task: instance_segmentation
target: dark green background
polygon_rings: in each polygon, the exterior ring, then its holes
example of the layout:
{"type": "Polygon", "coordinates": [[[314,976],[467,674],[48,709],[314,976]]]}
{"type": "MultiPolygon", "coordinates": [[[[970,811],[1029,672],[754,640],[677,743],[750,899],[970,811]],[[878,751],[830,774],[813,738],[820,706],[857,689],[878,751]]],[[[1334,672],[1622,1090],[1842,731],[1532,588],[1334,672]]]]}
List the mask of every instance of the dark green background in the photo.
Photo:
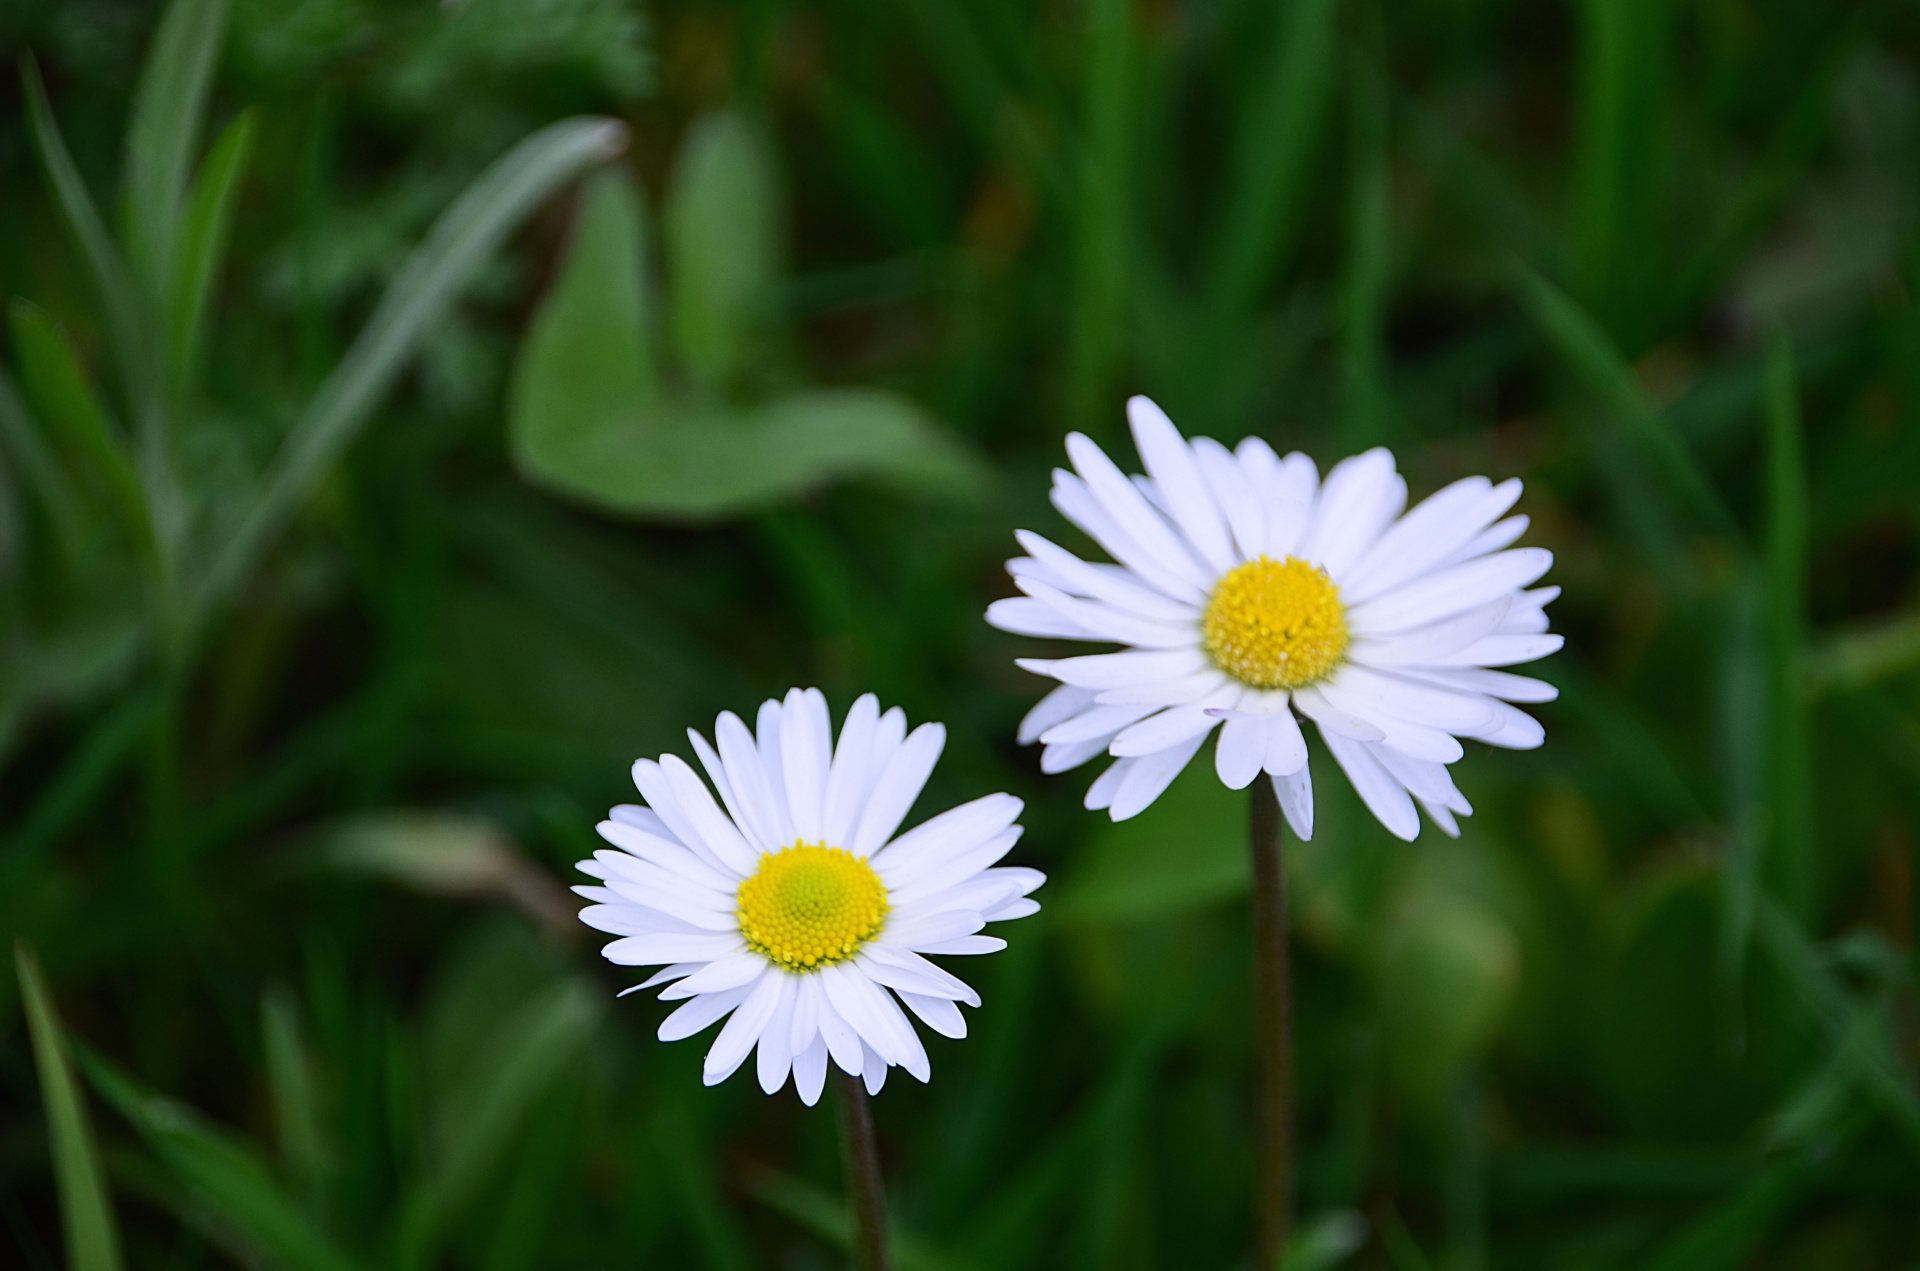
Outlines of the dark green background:
{"type": "MultiPolygon", "coordinates": [[[[714,374],[684,339],[660,371],[668,394],[741,412],[803,387],[883,386],[919,404],[960,459],[946,477],[906,480],[885,462],[803,472],[695,521],[584,506],[516,477],[508,436],[509,369],[580,206],[570,180],[471,270],[339,460],[320,465],[235,582],[192,623],[154,598],[120,424],[141,417],[108,313],[37,161],[20,81],[0,75],[0,292],[12,307],[0,443],[0,925],[36,948],[77,1052],[131,1267],[828,1268],[846,1260],[831,1116],[736,1079],[704,1091],[698,1042],[654,1042],[661,1015],[555,906],[631,763],[793,684],[820,684],[839,711],[867,688],[952,738],[919,814],[998,788],[1029,801],[1018,859],[1052,875],[1006,953],[960,966],[986,998],[966,1042],[932,1041],[932,1086],[896,1076],[877,1103],[903,1268],[1243,1268],[1251,1160],[1243,809],[1201,762],[1145,816],[1119,828],[1077,806],[1089,772],[1044,779],[1011,734],[1042,684],[1011,666],[1035,645],[984,626],[1016,525],[1065,534],[1044,496],[1066,430],[1081,427],[1133,463],[1120,403],[1149,391],[1187,431],[1337,456],[1388,443],[1418,496],[1464,474],[1518,475],[1562,598],[1543,751],[1470,751],[1456,778],[1477,809],[1461,839],[1390,840],[1317,749],[1319,832],[1294,851],[1306,1266],[1575,1271],[1920,1267],[1914,820],[1920,813],[1920,307],[1920,20],[1911,6],[1784,0],[787,0],[629,7],[620,0],[233,0],[198,155],[247,106],[256,128],[199,362],[170,405],[191,582],[433,218],[499,153],[564,115],[612,114],[632,128],[624,164],[657,224],[694,122],[730,107],[778,174],[759,211],[786,246],[714,374]]],[[[126,118],[159,9],[116,0],[0,4],[0,50],[33,53],[78,171],[111,228],[121,225],[126,118]]],[[[66,1265],[39,1082],[13,978],[0,981],[0,1262],[37,1271],[66,1265]]],[[[663,330],[695,293],[678,259],[729,259],[731,220],[715,216],[667,256],[663,330]]]]}

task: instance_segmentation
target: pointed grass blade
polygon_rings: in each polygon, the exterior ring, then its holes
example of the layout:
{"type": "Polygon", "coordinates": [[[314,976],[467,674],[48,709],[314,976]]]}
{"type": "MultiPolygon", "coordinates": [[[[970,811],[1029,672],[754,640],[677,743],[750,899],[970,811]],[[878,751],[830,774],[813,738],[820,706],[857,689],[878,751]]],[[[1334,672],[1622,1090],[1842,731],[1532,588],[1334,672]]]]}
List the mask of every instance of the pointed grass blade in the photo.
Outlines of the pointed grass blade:
{"type": "Polygon", "coordinates": [[[1790,911],[1807,921],[1818,903],[1809,727],[1801,678],[1808,621],[1808,478],[1794,354],[1785,330],[1776,330],[1770,343],[1766,372],[1766,527],[1765,546],[1771,725],[1768,730],[1773,833],[1767,880],[1790,911]]]}
{"type": "Polygon", "coordinates": [[[176,394],[191,384],[206,316],[208,295],[224,259],[240,182],[248,163],[257,129],[257,114],[250,110],[242,112],[219,137],[195,179],[184,210],[167,301],[171,373],[176,394]]]}
{"type": "Polygon", "coordinates": [[[15,943],[15,961],[46,1111],[67,1253],[67,1271],[123,1271],[119,1233],[80,1087],[74,1076],[64,1035],[35,952],[25,942],[15,943]]]}
{"type": "Polygon", "coordinates": [[[406,262],[340,363],[321,385],[281,449],[249,511],[227,539],[197,597],[200,621],[238,586],[275,533],[364,426],[426,334],[479,269],[514,229],[561,185],[617,154],[625,146],[626,128],[612,119],[584,117],[557,122],[524,139],[477,178],[439,219],[406,262]]]}
{"type": "Polygon", "coordinates": [[[203,124],[217,57],[224,37],[227,0],[172,0],[161,17],[137,86],[126,142],[125,171],[125,238],[156,305],[173,291],[174,258],[190,171],[203,124]]]}
{"type": "Polygon", "coordinates": [[[217,1223],[233,1231],[246,1245],[267,1254],[273,1262],[297,1271],[355,1271],[356,1263],[337,1249],[285,1194],[255,1149],[243,1140],[213,1124],[194,1109],[143,1089],[103,1058],[90,1052],[81,1054],[81,1063],[92,1086],[140,1132],[152,1152],[217,1223]]]}

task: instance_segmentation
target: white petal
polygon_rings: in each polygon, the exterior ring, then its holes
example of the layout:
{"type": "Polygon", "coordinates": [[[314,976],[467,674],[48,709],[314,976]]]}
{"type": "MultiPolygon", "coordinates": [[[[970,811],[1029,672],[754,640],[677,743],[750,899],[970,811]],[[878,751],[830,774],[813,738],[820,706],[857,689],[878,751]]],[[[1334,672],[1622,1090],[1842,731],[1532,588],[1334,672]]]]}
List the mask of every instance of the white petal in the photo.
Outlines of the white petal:
{"type": "Polygon", "coordinates": [[[1181,570],[1168,569],[1131,537],[1102,505],[1085,482],[1072,473],[1056,470],[1050,499],[1063,516],[1082,529],[1130,572],[1156,591],[1192,604],[1203,604],[1207,598],[1206,581],[1188,577],[1198,571],[1197,565],[1181,570]]]}
{"type": "Polygon", "coordinates": [[[1057,588],[1033,578],[1022,578],[1019,584],[1023,590],[1085,634],[1067,637],[1126,644],[1149,648],[1163,648],[1194,644],[1201,638],[1196,618],[1188,615],[1175,623],[1140,617],[1103,602],[1076,598],[1057,588]]]}
{"type": "Polygon", "coordinates": [[[1008,943],[999,937],[983,935],[969,935],[920,948],[922,953],[956,956],[987,954],[1004,950],[1008,943]]]}
{"type": "Polygon", "coordinates": [[[1260,774],[1266,751],[1267,721],[1246,714],[1225,719],[1216,748],[1216,770],[1223,783],[1230,789],[1244,789],[1260,774]]]}
{"type": "Polygon", "coordinates": [[[1030,710],[1020,723],[1017,735],[1018,742],[1023,745],[1031,744],[1056,724],[1076,716],[1093,703],[1095,695],[1093,690],[1063,684],[1050,691],[1030,710]]]}
{"type": "Polygon", "coordinates": [[[1484,605],[1459,615],[1401,633],[1353,641],[1348,650],[1348,657],[1359,664],[1384,667],[1404,666],[1426,663],[1464,649],[1498,629],[1513,605],[1513,596],[1503,595],[1484,605]]]}
{"type": "Polygon", "coordinates": [[[632,804],[621,804],[613,807],[610,813],[610,819],[619,824],[631,827],[658,837],[674,840],[674,835],[657,814],[644,806],[632,804]]]}
{"type": "Polygon", "coordinates": [[[956,886],[998,863],[1021,837],[1022,827],[1014,826],[996,835],[969,851],[948,857],[938,857],[922,861],[918,868],[902,871],[898,885],[890,884],[896,904],[902,907],[929,899],[948,888],[956,886]]]}
{"type": "Polygon", "coordinates": [[[870,1047],[863,1042],[862,1049],[864,1071],[862,1075],[864,1083],[870,1097],[878,1096],[883,1088],[887,1075],[889,1064],[870,1047]]]}
{"type": "Polygon", "coordinates": [[[688,728],[688,736],[702,767],[719,795],[729,817],[747,840],[754,852],[771,851],[781,845],[762,838],[756,826],[746,815],[743,807],[734,793],[724,762],[714,748],[697,729],[688,728]]]}
{"type": "Polygon", "coordinates": [[[1073,593],[1104,601],[1143,617],[1167,621],[1179,621],[1193,617],[1197,611],[1192,603],[1168,596],[1122,567],[1086,562],[1040,535],[1020,529],[1015,538],[1036,563],[1049,571],[1060,587],[1073,593]]]}
{"type": "Polygon", "coordinates": [[[1112,738],[1121,730],[1154,713],[1155,705],[1097,705],[1070,719],[1055,725],[1042,735],[1040,740],[1049,745],[1055,745],[1112,738]]]}
{"type": "MultiPolygon", "coordinates": [[[[1278,777],[1304,771],[1308,758],[1306,744],[1298,723],[1290,710],[1284,710],[1270,718],[1265,735],[1266,746],[1262,766],[1264,771],[1273,776],[1278,777]]],[[[1309,803],[1308,822],[1310,827],[1311,820],[1309,803]]]]}
{"type": "Polygon", "coordinates": [[[1105,754],[1111,738],[1104,736],[1086,741],[1046,746],[1042,754],[1041,769],[1046,774],[1053,775],[1070,770],[1099,755],[1105,754]]]}
{"type": "Polygon", "coordinates": [[[1489,524],[1508,510],[1521,494],[1521,482],[1513,479],[1495,486],[1484,477],[1469,477],[1444,488],[1422,502],[1383,534],[1341,582],[1342,598],[1350,605],[1365,602],[1450,561],[1458,550],[1474,540],[1489,524]]]}
{"type": "Polygon", "coordinates": [[[1120,688],[1099,691],[1095,700],[1102,705],[1138,705],[1156,708],[1196,701],[1235,683],[1209,664],[1200,670],[1176,679],[1120,688]]]}
{"type": "Polygon", "coordinates": [[[827,784],[822,830],[823,840],[831,845],[845,843],[851,836],[872,781],[871,755],[879,717],[877,698],[869,692],[856,699],[845,720],[833,755],[827,784]]]}
{"type": "Polygon", "coordinates": [[[1039,599],[1026,595],[993,601],[984,615],[989,625],[1006,632],[1040,638],[1090,641],[1104,639],[1099,634],[1084,627],[1060,610],[1039,599]]]}
{"type": "Polygon", "coordinates": [[[1544,744],[1544,729],[1533,717],[1505,703],[1494,702],[1495,720],[1492,726],[1473,734],[1476,740],[1509,749],[1532,749],[1544,744]]]}
{"type": "Polygon", "coordinates": [[[1091,495],[1120,530],[1164,572],[1193,588],[1205,591],[1214,575],[1166,519],[1091,440],[1075,432],[1065,439],[1069,456],[1091,495]]]}
{"type": "Polygon", "coordinates": [[[824,840],[824,796],[833,749],[829,714],[824,697],[818,689],[789,690],[781,714],[781,753],[787,801],[797,837],[804,842],[819,842],[824,840]]]}
{"type": "Polygon", "coordinates": [[[796,976],[778,975],[779,995],[774,1012],[762,1030],[757,1045],[756,1075],[764,1092],[772,1096],[784,1085],[795,1053],[791,1045],[791,1022],[797,991],[796,976]]]}
{"type": "Polygon", "coordinates": [[[1395,472],[1392,454],[1380,447],[1339,462],[1329,473],[1315,506],[1313,524],[1300,555],[1321,566],[1337,581],[1403,509],[1406,496],[1405,481],[1395,472]]]}
{"type": "Polygon", "coordinates": [[[1353,740],[1367,742],[1380,740],[1385,736],[1379,726],[1351,711],[1340,708],[1327,700],[1316,687],[1310,686],[1292,691],[1291,701],[1309,718],[1319,724],[1323,732],[1333,731],[1353,740]]]}
{"type": "Polygon", "coordinates": [[[866,857],[891,838],[930,776],[944,745],[945,728],[936,722],[916,728],[895,753],[878,776],[848,848],[855,856],[866,857]]]}
{"type": "Polygon", "coordinates": [[[717,993],[752,984],[768,969],[768,962],[758,954],[744,951],[715,959],[663,992],[660,1000],[670,1000],[703,994],[717,993]]]}
{"type": "Polygon", "coordinates": [[[962,1039],[968,1034],[963,1014],[953,1001],[939,997],[932,997],[896,989],[897,996],[924,1022],[936,1032],[949,1038],[962,1039]]]}
{"type": "Polygon", "coordinates": [[[1129,727],[1116,736],[1108,749],[1117,757],[1138,757],[1156,754],[1193,740],[1196,748],[1220,721],[1219,717],[1208,713],[1208,707],[1226,705],[1228,692],[1237,699],[1238,693],[1228,690],[1220,695],[1196,702],[1170,708],[1129,727]]]}
{"type": "Polygon", "coordinates": [[[812,1042],[796,1056],[793,1062],[793,1073],[796,1090],[805,1106],[816,1106],[823,1090],[828,1051],[823,1039],[816,1036],[812,1042]]]}
{"type": "Polygon", "coordinates": [[[723,1081],[735,1071],[745,1059],[772,1018],[781,998],[785,975],[770,969],[752,988],[746,998],[732,1014],[709,1050],[703,1064],[703,1083],[711,1086],[723,1081]]]}
{"type": "Polygon", "coordinates": [[[704,995],[686,1002],[666,1017],[659,1026],[658,1037],[663,1042],[673,1042],[695,1035],[711,1025],[745,1001],[754,986],[748,985],[722,992],[704,995]]]}
{"type": "Polygon", "coordinates": [[[1090,786],[1084,800],[1086,810],[1103,810],[1109,808],[1118,789],[1127,776],[1141,761],[1137,759],[1119,759],[1107,767],[1090,786]]]}
{"type": "Polygon", "coordinates": [[[739,829],[714,800],[713,795],[692,768],[677,756],[669,754],[662,757],[659,768],[671,790],[680,812],[689,822],[699,841],[689,846],[703,846],[727,868],[744,876],[756,869],[758,855],[741,834],[739,829]]]}
{"type": "Polygon", "coordinates": [[[909,950],[895,949],[875,942],[868,944],[856,961],[857,968],[877,983],[896,990],[905,990],[946,999],[964,1001],[971,1005],[979,1005],[979,995],[956,977],[909,950]]]}
{"type": "Polygon", "coordinates": [[[1381,712],[1418,724],[1458,734],[1471,733],[1486,726],[1493,716],[1492,704],[1484,698],[1457,693],[1388,671],[1370,669],[1349,663],[1341,668],[1322,687],[1323,692],[1336,693],[1373,715],[1381,712]]]}
{"type": "Polygon", "coordinates": [[[1201,733],[1156,754],[1136,758],[1134,766],[1122,781],[1108,810],[1110,818],[1116,822],[1131,818],[1150,805],[1185,767],[1205,739],[1205,734],[1201,733]]]}
{"type": "Polygon", "coordinates": [[[1279,804],[1289,826],[1302,841],[1310,841],[1312,836],[1314,804],[1311,777],[1308,765],[1303,764],[1296,772],[1272,775],[1271,779],[1279,804]]]}
{"type": "Polygon", "coordinates": [[[1350,630],[1360,637],[1413,629],[1479,606],[1536,580],[1552,566],[1552,553],[1540,548],[1514,549],[1446,568],[1347,611],[1350,630]]]}
{"type": "Polygon", "coordinates": [[[662,763],[641,758],[632,765],[633,780],[654,813],[660,818],[675,840],[712,865],[725,869],[730,868],[708,845],[675,796],[673,785],[666,776],[662,763]]]}
{"type": "Polygon", "coordinates": [[[738,951],[743,946],[739,933],[702,933],[664,933],[628,937],[611,942],[601,951],[604,958],[618,965],[649,965],[715,959],[738,951]]]}
{"type": "Polygon", "coordinates": [[[835,1008],[825,992],[822,978],[823,972],[816,972],[805,977],[815,985],[819,1030],[836,1065],[851,1076],[860,1076],[863,1065],[863,1050],[858,1031],[835,1008]]]}
{"type": "Polygon", "coordinates": [[[780,701],[769,699],[761,703],[755,723],[755,743],[762,771],[778,814],[778,820],[787,835],[786,842],[795,842],[797,834],[786,797],[783,752],[783,708],[780,701]]]}
{"type": "Polygon", "coordinates": [[[1136,651],[1082,656],[1056,660],[1048,664],[1044,672],[1067,683],[1093,689],[1112,689],[1174,680],[1210,668],[1205,654],[1197,646],[1187,649],[1136,651]]]}
{"type": "Polygon", "coordinates": [[[1205,437],[1193,439],[1191,444],[1195,458],[1217,505],[1226,519],[1234,544],[1234,564],[1257,556],[1265,551],[1267,538],[1267,520],[1262,503],[1234,455],[1217,441],[1205,437]]]}
{"type": "Polygon", "coordinates": [[[1496,667],[1520,664],[1536,660],[1559,650],[1564,644],[1564,637],[1559,635],[1512,635],[1494,634],[1458,652],[1437,660],[1434,665],[1445,667],[1496,667]]]}
{"type": "Polygon", "coordinates": [[[1299,554],[1319,498],[1320,483],[1317,467],[1304,455],[1294,451],[1281,461],[1276,480],[1267,500],[1268,542],[1266,554],[1276,560],[1299,554]]]}
{"type": "Polygon", "coordinates": [[[1441,832],[1452,838],[1460,838],[1460,828],[1452,810],[1445,806],[1416,796],[1416,801],[1441,832]]]}
{"type": "Polygon", "coordinates": [[[920,868],[966,853],[1005,831],[1018,817],[1024,806],[1020,799],[1003,793],[982,797],[938,815],[896,839],[870,857],[870,862],[889,887],[906,884],[920,868]]]}
{"type": "Polygon", "coordinates": [[[766,852],[776,850],[795,842],[791,827],[785,816],[783,804],[777,801],[753,736],[743,721],[730,710],[717,718],[715,737],[721,759],[727,771],[743,825],[766,852]]]}
{"type": "Polygon", "coordinates": [[[1173,519],[1202,560],[1220,573],[1237,564],[1224,520],[1191,449],[1162,410],[1148,398],[1136,395],[1127,402],[1129,422],[1137,449],[1173,519]]]}
{"type": "Polygon", "coordinates": [[[879,937],[893,947],[922,951],[928,946],[979,932],[984,925],[984,920],[978,912],[950,910],[942,912],[928,912],[911,915],[895,915],[889,918],[879,937]]]}
{"type": "Polygon", "coordinates": [[[1384,769],[1366,744],[1355,742],[1337,733],[1322,729],[1323,739],[1366,806],[1391,833],[1406,841],[1413,841],[1419,833],[1419,818],[1407,789],[1384,769]]]}
{"type": "Polygon", "coordinates": [[[1424,679],[1453,688],[1511,702],[1542,703],[1558,700],[1559,689],[1548,682],[1494,670],[1477,668],[1418,668],[1413,673],[1424,679]]]}

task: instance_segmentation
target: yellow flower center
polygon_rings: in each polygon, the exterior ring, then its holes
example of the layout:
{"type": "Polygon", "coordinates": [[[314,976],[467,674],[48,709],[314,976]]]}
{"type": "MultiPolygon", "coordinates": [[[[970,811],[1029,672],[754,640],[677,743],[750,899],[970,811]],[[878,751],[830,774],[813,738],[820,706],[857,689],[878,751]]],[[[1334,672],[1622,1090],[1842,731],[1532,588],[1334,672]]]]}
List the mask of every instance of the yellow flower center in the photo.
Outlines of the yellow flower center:
{"type": "Polygon", "coordinates": [[[1204,651],[1220,670],[1246,685],[1261,689],[1294,689],[1313,684],[1330,674],[1340,663],[1349,644],[1349,634],[1338,589],[1324,570],[1290,555],[1283,562],[1261,555],[1234,568],[1220,579],[1208,603],[1202,621],[1204,651]]]}
{"type": "Polygon", "coordinates": [[[739,885],[736,915],[749,948],[789,971],[806,973],[849,958],[880,930],[889,907],[886,888],[868,862],[841,848],[798,842],[777,852],[763,854],[756,872],[739,885]]]}

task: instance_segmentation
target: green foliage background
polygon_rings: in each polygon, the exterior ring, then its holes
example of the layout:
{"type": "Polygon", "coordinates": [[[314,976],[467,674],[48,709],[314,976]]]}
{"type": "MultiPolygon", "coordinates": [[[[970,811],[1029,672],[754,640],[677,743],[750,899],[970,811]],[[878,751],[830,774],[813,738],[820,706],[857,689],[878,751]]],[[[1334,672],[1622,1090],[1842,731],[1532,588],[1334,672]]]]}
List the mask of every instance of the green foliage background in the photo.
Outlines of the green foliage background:
{"type": "Polygon", "coordinates": [[[878,1102],[904,1271],[1243,1267],[1250,1152],[1243,808],[1199,764],[1149,814],[1117,828],[1077,807],[1088,774],[1045,780],[1011,733],[1041,685],[1010,665],[1026,644],[984,627],[1014,526],[1055,527],[1044,489],[1069,427],[1124,450],[1123,396],[1148,391],[1188,430],[1316,454],[1392,444],[1418,494],[1469,472],[1526,477],[1531,539],[1557,552],[1559,654],[1543,752],[1469,754],[1458,780],[1478,809],[1460,840],[1391,841],[1322,762],[1318,836],[1293,848],[1308,1268],[1690,1269],[1920,1267],[1915,817],[1920,816],[1920,225],[1920,22],[1909,5],[1798,0],[971,0],[463,0],[177,0],[13,0],[0,8],[0,47],[35,60],[0,96],[0,287],[10,311],[0,390],[0,925],[22,941],[18,977],[0,982],[0,1246],[23,1268],[835,1267],[847,1256],[830,1117],[736,1080],[703,1090],[697,1044],[655,1043],[659,1008],[598,960],[562,889],[633,759],[793,684],[819,683],[840,709],[866,688],[952,734],[926,807],[1005,788],[1029,800],[1021,858],[1053,876],[1007,952],[966,968],[986,999],[966,1042],[932,1041],[933,1085],[896,1078],[878,1102]]]}

